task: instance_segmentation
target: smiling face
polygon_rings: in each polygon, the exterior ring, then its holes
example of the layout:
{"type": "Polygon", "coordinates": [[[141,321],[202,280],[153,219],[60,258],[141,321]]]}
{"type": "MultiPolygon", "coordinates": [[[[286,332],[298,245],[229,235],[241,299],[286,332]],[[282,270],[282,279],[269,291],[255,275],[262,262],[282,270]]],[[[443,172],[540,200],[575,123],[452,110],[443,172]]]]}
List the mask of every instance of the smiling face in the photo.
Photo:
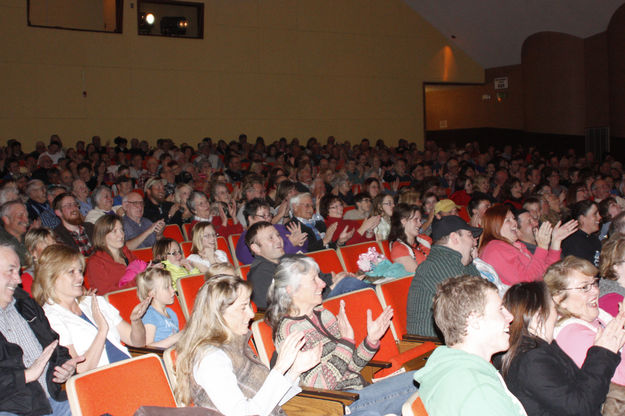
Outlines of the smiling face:
{"type": "Polygon", "coordinates": [[[98,207],[99,208],[105,211],[110,211],[113,205],[113,199],[112,194],[110,190],[105,190],[100,193],[97,205],[98,207]]]}
{"type": "Polygon", "coordinates": [[[388,195],[383,198],[381,205],[382,203],[382,210],[385,215],[389,217],[391,217],[395,206],[394,200],[392,196],[388,195]]]}
{"type": "Polygon", "coordinates": [[[15,289],[21,283],[20,272],[20,263],[19,258],[13,249],[9,247],[0,247],[0,308],[4,309],[12,302],[15,289]]]}
{"type": "Polygon", "coordinates": [[[312,218],[314,211],[314,207],[311,196],[306,195],[306,196],[301,197],[299,202],[293,206],[293,212],[295,216],[308,220],[312,218]]]}
{"type": "Polygon", "coordinates": [[[270,261],[277,263],[284,254],[283,241],[276,228],[272,226],[268,226],[259,230],[253,242],[250,247],[255,256],[259,255],[270,261]]]}
{"type": "Polygon", "coordinates": [[[554,299],[562,309],[566,310],[574,316],[587,322],[593,322],[599,315],[598,303],[599,292],[598,283],[594,276],[588,276],[576,270],[572,270],[567,277],[566,290],[555,295],[554,299]]]}
{"type": "Polygon", "coordinates": [[[54,282],[54,293],[59,303],[73,302],[77,298],[83,295],[83,272],[81,263],[77,260],[73,260],[67,269],[60,273],[56,278],[54,282]]]}
{"type": "Polygon", "coordinates": [[[404,231],[407,237],[412,239],[417,236],[420,232],[420,228],[422,224],[422,219],[420,211],[415,210],[409,218],[402,219],[401,222],[404,228],[404,231]]]}
{"type": "Polygon", "coordinates": [[[328,205],[328,216],[334,218],[342,218],[343,214],[343,206],[342,202],[338,199],[336,199],[328,205]]]}
{"type": "Polygon", "coordinates": [[[175,265],[179,266],[183,257],[181,249],[178,243],[172,242],[169,246],[167,251],[166,254],[166,260],[175,265]]]}
{"type": "Polygon", "coordinates": [[[171,284],[171,280],[167,277],[163,277],[157,284],[155,288],[150,291],[150,295],[153,296],[152,304],[169,305],[174,304],[175,292],[171,284]]]}
{"type": "Polygon", "coordinates": [[[469,318],[471,326],[471,320],[474,320],[473,325],[477,327],[485,350],[490,355],[509,349],[509,326],[513,319],[513,317],[503,304],[496,290],[488,289],[485,294],[485,305],[483,315],[469,318]]]}
{"type": "Polygon", "coordinates": [[[238,296],[234,303],[227,307],[224,311],[222,316],[231,331],[236,335],[243,335],[247,334],[250,320],[254,318],[254,313],[250,305],[250,299],[251,291],[244,287],[240,287],[239,290],[238,296]]]}
{"type": "Polygon", "coordinates": [[[500,230],[500,235],[505,238],[512,242],[518,241],[517,227],[517,223],[511,211],[507,211],[505,219],[500,230]]]}
{"type": "Polygon", "coordinates": [[[598,231],[601,218],[596,204],[593,204],[588,210],[585,215],[580,215],[578,219],[579,223],[579,228],[583,231],[588,234],[594,233],[598,231]]]}
{"type": "Polygon", "coordinates": [[[307,315],[312,312],[313,308],[322,302],[322,292],[326,285],[319,277],[318,273],[313,269],[301,276],[299,285],[297,289],[293,289],[290,285],[287,289],[292,297],[293,306],[303,315],[307,315]]]}

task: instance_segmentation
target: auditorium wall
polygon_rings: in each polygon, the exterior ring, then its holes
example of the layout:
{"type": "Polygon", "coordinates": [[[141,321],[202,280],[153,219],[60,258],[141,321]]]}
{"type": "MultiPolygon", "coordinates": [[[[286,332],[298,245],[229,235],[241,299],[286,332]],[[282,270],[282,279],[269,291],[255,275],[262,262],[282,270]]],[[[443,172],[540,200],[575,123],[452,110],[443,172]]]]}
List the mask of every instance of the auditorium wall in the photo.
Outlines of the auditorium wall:
{"type": "Polygon", "coordinates": [[[456,82],[479,83],[484,81],[484,70],[400,0],[205,0],[204,38],[200,40],[137,36],[136,1],[124,0],[123,34],[100,33],[27,27],[26,0],[0,0],[0,79],[3,87],[0,105],[0,143],[9,138],[21,139],[26,149],[32,149],[36,140],[47,140],[51,133],[58,133],[67,144],[99,134],[105,141],[119,135],[155,141],[158,137],[169,137],[178,142],[195,141],[203,137],[233,139],[243,131],[253,138],[259,135],[271,140],[281,137],[306,139],[314,135],[323,140],[329,135],[357,142],[364,136],[372,139],[383,138],[392,144],[400,138],[415,139],[422,144],[424,130],[422,88],[424,82],[456,82]]]}

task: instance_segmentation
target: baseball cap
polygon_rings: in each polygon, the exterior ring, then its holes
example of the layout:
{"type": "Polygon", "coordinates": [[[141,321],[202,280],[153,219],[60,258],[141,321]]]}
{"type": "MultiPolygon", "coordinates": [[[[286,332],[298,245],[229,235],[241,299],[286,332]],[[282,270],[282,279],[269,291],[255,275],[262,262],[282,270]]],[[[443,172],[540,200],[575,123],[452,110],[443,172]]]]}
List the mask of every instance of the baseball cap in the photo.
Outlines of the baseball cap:
{"type": "Polygon", "coordinates": [[[450,199],[442,199],[435,204],[434,209],[434,213],[437,214],[440,212],[449,212],[453,210],[455,208],[460,209],[460,208],[455,202],[450,199]]]}
{"type": "Polygon", "coordinates": [[[467,230],[471,232],[474,238],[476,238],[480,236],[483,230],[480,228],[473,227],[468,224],[461,218],[454,215],[450,215],[434,221],[432,225],[432,240],[435,242],[448,235],[453,232],[461,230],[467,230]]]}

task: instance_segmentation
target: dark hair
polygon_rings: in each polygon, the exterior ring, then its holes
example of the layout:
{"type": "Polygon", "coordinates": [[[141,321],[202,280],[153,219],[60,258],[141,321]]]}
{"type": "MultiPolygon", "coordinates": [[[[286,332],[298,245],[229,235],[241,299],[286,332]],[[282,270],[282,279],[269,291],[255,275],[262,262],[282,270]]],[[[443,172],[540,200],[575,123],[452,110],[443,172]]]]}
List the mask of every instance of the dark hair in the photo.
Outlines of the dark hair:
{"type": "Polygon", "coordinates": [[[467,209],[470,217],[473,217],[473,211],[477,209],[482,201],[486,201],[490,202],[490,199],[484,194],[479,193],[479,194],[472,198],[469,202],[467,209]]]}
{"type": "Polygon", "coordinates": [[[580,216],[584,215],[585,216],[593,205],[597,205],[596,202],[589,200],[584,200],[578,202],[574,204],[570,207],[570,214],[573,219],[578,220],[580,216]]]}
{"type": "Polygon", "coordinates": [[[601,224],[604,224],[611,221],[613,219],[612,218],[609,212],[609,208],[611,204],[616,204],[616,199],[612,197],[608,197],[604,199],[598,204],[599,215],[600,213],[601,219],[601,224]]]}
{"type": "Polygon", "coordinates": [[[71,197],[75,199],[74,195],[68,192],[65,192],[60,194],[55,197],[52,203],[52,207],[55,211],[61,209],[61,201],[66,197],[71,197]]]}
{"type": "Polygon", "coordinates": [[[328,216],[329,212],[329,207],[333,202],[337,201],[341,203],[342,205],[342,201],[338,196],[331,194],[326,194],[321,198],[319,206],[319,212],[321,216],[325,219],[328,216]]]}
{"type": "Polygon", "coordinates": [[[269,227],[273,227],[272,223],[265,221],[261,221],[252,225],[248,230],[245,237],[245,243],[249,249],[252,254],[251,245],[256,242],[256,237],[259,232],[263,229],[269,227]]]}
{"type": "MultiPolygon", "coordinates": [[[[421,213],[420,208],[415,205],[411,205],[404,203],[399,203],[394,207],[390,222],[391,226],[388,237],[388,241],[391,243],[395,241],[401,241],[407,244],[407,237],[405,233],[404,226],[401,221],[410,218],[417,211],[421,213]]],[[[418,241],[415,241],[416,245],[418,246],[418,241]]]]}
{"type": "Polygon", "coordinates": [[[573,184],[568,188],[566,200],[567,205],[570,206],[576,203],[578,201],[576,200],[577,192],[581,189],[586,188],[585,184],[581,182],[580,182],[573,184]]]}
{"type": "Polygon", "coordinates": [[[516,284],[508,289],[503,298],[503,303],[507,310],[512,314],[514,318],[509,328],[510,336],[510,346],[507,352],[502,356],[502,366],[501,370],[504,377],[505,377],[514,358],[520,353],[537,347],[539,338],[529,332],[529,326],[533,317],[538,314],[538,319],[543,323],[548,319],[550,311],[551,296],[545,283],[541,281],[535,281],[516,284]],[[532,339],[532,343],[523,343],[524,337],[532,339]]]}
{"type": "Polygon", "coordinates": [[[365,199],[367,198],[371,198],[369,193],[367,192],[360,192],[354,196],[354,202],[356,203],[361,202],[365,199]]]}
{"type": "Polygon", "coordinates": [[[247,220],[250,217],[254,216],[261,207],[265,207],[270,208],[269,203],[265,199],[259,198],[254,198],[246,203],[245,204],[243,211],[244,218],[247,220]]]}

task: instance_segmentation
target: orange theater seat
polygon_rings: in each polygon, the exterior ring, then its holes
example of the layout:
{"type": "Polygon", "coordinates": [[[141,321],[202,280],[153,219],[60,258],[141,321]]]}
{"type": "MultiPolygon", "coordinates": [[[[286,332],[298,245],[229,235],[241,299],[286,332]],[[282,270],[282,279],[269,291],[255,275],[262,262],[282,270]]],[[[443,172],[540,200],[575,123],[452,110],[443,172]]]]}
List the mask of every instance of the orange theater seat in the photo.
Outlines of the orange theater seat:
{"type": "MultiPolygon", "coordinates": [[[[345,301],[346,305],[345,309],[347,317],[353,328],[356,345],[358,345],[364,340],[367,335],[367,309],[371,310],[372,318],[375,319],[382,313],[383,309],[373,289],[367,288],[331,298],[323,302],[323,306],[336,316],[339,312],[341,299],[345,301]]],[[[387,331],[384,336],[380,339],[380,346],[378,351],[372,359],[376,360],[389,362],[392,364],[390,368],[382,369],[375,374],[375,377],[382,377],[387,376],[402,368],[404,364],[436,348],[436,345],[432,342],[426,342],[420,345],[400,353],[398,346],[391,331],[387,331]]]]}
{"type": "Polygon", "coordinates": [[[202,275],[197,275],[180,278],[177,283],[178,290],[183,310],[186,312],[187,316],[191,316],[196,296],[205,281],[203,273],[202,275]]]}
{"type": "Polygon", "coordinates": [[[367,252],[370,247],[374,247],[380,254],[381,249],[378,243],[374,241],[370,241],[341,247],[339,247],[337,251],[340,258],[343,264],[345,270],[350,273],[357,273],[359,269],[357,263],[360,254],[367,252]]]}
{"type": "Polygon", "coordinates": [[[72,415],[77,416],[97,416],[105,414],[116,415],[132,415],[141,406],[151,406],[176,407],[176,402],[163,365],[159,357],[154,354],[146,354],[98,368],[72,377],[67,383],[67,392],[72,415]]]}
{"type": "Polygon", "coordinates": [[[186,240],[188,241],[192,241],[192,229],[194,224],[190,223],[184,223],[183,226],[183,230],[186,236],[186,240]]]}
{"type": "Polygon", "coordinates": [[[233,265],[236,266],[233,260],[233,258],[229,248],[227,240],[222,236],[218,236],[217,239],[217,249],[221,250],[225,252],[228,258],[228,262],[233,265]]]}
{"type": "Polygon", "coordinates": [[[306,252],[306,256],[313,258],[319,266],[321,272],[325,273],[329,273],[333,272],[338,273],[345,271],[336,251],[332,249],[323,250],[307,253],[306,252]]]}
{"type": "Polygon", "coordinates": [[[181,248],[183,252],[183,254],[185,258],[189,256],[191,254],[192,242],[190,241],[185,241],[181,243],[181,248]]]}
{"type": "Polygon", "coordinates": [[[151,246],[150,248],[146,248],[131,250],[137,259],[142,260],[149,263],[153,258],[153,254],[151,246]]]}
{"type": "MultiPolygon", "coordinates": [[[[136,287],[107,293],[104,297],[120,312],[121,318],[130,323],[130,315],[134,307],[140,302],[136,287]]],[[[180,303],[177,297],[174,297],[174,303],[167,306],[175,312],[178,318],[179,326],[179,330],[183,329],[186,323],[186,318],[180,303]]]]}
{"type": "Polygon", "coordinates": [[[390,260],[391,258],[391,253],[390,244],[388,240],[383,240],[379,243],[382,247],[383,253],[382,253],[386,258],[390,260]]]}
{"type": "Polygon", "coordinates": [[[470,217],[466,206],[460,206],[459,213],[458,211],[458,216],[459,216],[468,223],[470,221],[470,217]]]}
{"type": "Polygon", "coordinates": [[[236,248],[241,235],[242,234],[230,234],[228,237],[228,241],[231,253],[234,259],[237,264],[232,264],[236,267],[238,263],[239,266],[243,265],[240,260],[239,261],[236,257],[236,248]]]}
{"type": "Polygon", "coordinates": [[[256,346],[256,350],[261,361],[269,367],[271,358],[275,350],[275,346],[273,342],[272,329],[264,320],[258,320],[253,322],[251,326],[254,342],[256,346]]]}
{"type": "Polygon", "coordinates": [[[163,237],[170,238],[175,240],[179,243],[180,243],[186,240],[185,239],[180,228],[177,224],[169,224],[164,228],[163,233],[163,237]]]}
{"type": "Polygon", "coordinates": [[[413,276],[408,276],[377,285],[376,286],[376,293],[383,307],[392,306],[394,313],[391,324],[391,328],[397,341],[401,340],[407,332],[407,298],[410,286],[413,276]]]}
{"type": "Polygon", "coordinates": [[[247,276],[250,269],[250,265],[244,265],[239,268],[240,273],[243,280],[247,280],[247,276]]]}

